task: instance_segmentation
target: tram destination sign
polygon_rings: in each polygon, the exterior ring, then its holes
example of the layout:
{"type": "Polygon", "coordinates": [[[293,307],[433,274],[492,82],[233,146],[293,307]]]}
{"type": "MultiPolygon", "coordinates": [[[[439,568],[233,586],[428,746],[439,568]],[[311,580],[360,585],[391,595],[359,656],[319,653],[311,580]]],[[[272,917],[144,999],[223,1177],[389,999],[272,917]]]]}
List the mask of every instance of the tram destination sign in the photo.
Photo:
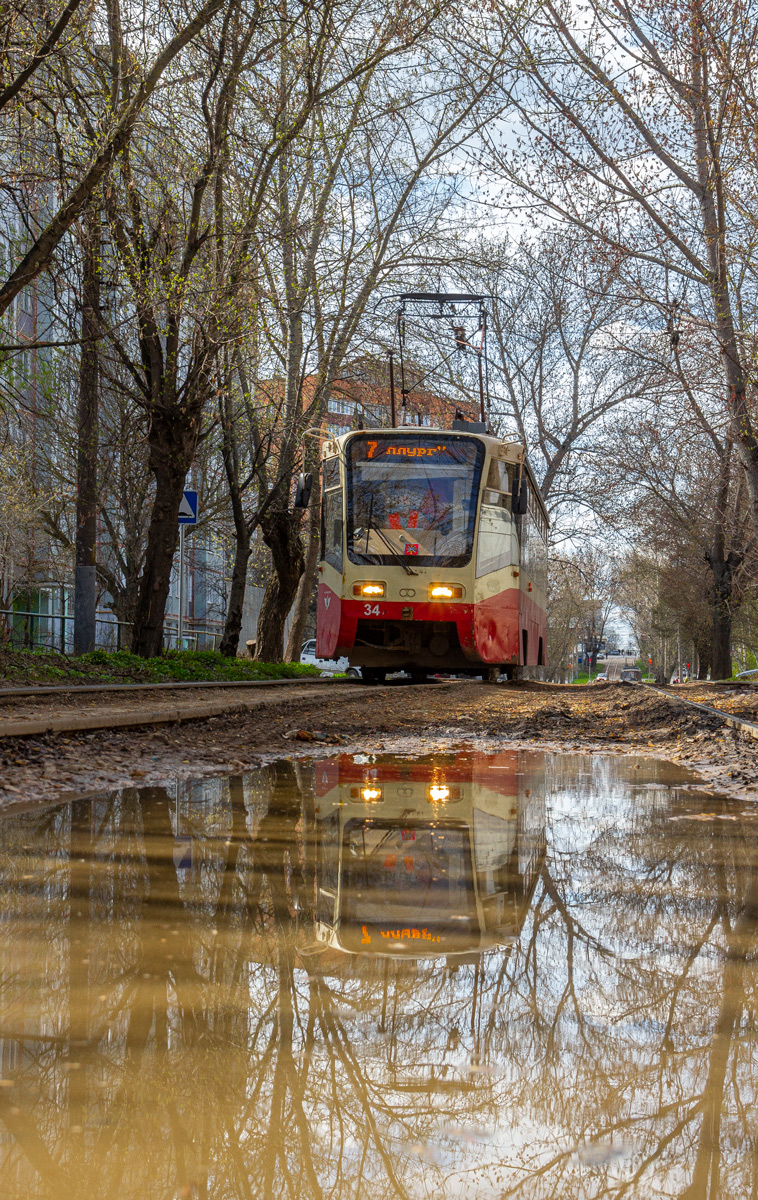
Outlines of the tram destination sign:
{"type": "Polygon", "coordinates": [[[467,461],[477,453],[468,443],[450,437],[444,441],[434,441],[411,436],[407,438],[377,439],[366,438],[354,443],[352,454],[353,460],[390,460],[417,459],[427,462],[456,462],[467,461]]]}

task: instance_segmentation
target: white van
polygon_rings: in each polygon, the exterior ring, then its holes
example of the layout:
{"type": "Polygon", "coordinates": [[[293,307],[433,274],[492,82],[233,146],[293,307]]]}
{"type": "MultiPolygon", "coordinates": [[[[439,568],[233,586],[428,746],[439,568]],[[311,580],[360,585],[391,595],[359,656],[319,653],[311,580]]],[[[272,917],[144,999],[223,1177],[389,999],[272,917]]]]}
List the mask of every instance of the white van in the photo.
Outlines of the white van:
{"type": "Polygon", "coordinates": [[[346,674],[348,678],[360,678],[360,673],[358,669],[350,666],[346,656],[336,660],[316,657],[316,639],[310,639],[303,643],[300,659],[301,663],[314,666],[324,675],[346,674]]]}

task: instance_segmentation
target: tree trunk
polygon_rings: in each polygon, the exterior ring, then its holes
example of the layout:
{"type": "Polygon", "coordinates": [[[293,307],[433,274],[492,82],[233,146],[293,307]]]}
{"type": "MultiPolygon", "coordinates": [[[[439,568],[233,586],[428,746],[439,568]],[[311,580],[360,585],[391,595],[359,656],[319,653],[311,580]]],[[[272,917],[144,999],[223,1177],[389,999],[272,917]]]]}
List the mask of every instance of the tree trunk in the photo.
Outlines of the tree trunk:
{"type": "Polygon", "coordinates": [[[251,552],[251,537],[247,524],[244,520],[236,529],[235,554],[224,632],[219,648],[221,655],[235,657],[238,652],[243,613],[248,564],[251,552]]]}
{"type": "Polygon", "coordinates": [[[90,653],[95,647],[97,586],[96,569],[96,552],[98,497],[97,482],[99,385],[99,364],[98,347],[100,296],[100,210],[93,206],[86,215],[82,239],[82,337],[77,424],[77,486],[75,554],[74,621],[74,654],[90,653]]]}
{"type": "Polygon", "coordinates": [[[286,511],[268,512],[260,522],[265,543],[271,551],[273,571],[265,591],[259,619],[257,634],[256,657],[259,661],[276,662],[283,661],[284,628],[287,616],[296,596],[299,583],[305,567],[305,559],[300,533],[300,516],[286,511]]]}
{"type": "Polygon", "coordinates": [[[695,646],[695,652],[697,660],[697,673],[696,677],[701,680],[705,680],[710,670],[711,656],[710,644],[700,641],[696,641],[695,646]]]}
{"type": "MultiPolygon", "coordinates": [[[[237,654],[243,613],[248,564],[251,553],[252,528],[245,515],[242,500],[238,448],[236,439],[234,414],[229,406],[232,393],[230,364],[225,351],[224,356],[224,386],[219,401],[219,412],[222,434],[222,451],[235,531],[235,557],[223,637],[219,648],[222,655],[234,658],[237,654]]],[[[244,372],[240,370],[240,380],[244,395],[248,393],[244,372]]]]}
{"type": "MultiPolygon", "coordinates": [[[[693,113],[696,157],[704,238],[710,271],[708,281],[714,311],[714,325],[720,347],[728,393],[731,430],[745,473],[754,532],[758,535],[758,437],[754,423],[755,417],[748,395],[748,375],[743,362],[741,345],[735,326],[729,278],[726,232],[728,221],[725,213],[724,180],[718,144],[709,134],[711,119],[707,106],[708,81],[706,44],[708,36],[701,27],[699,13],[696,13],[696,34],[692,42],[692,90],[690,98],[693,113]]],[[[714,656],[719,654],[714,644],[714,656]]]]}
{"type": "Polygon", "coordinates": [[[712,679],[730,679],[732,674],[731,641],[733,605],[733,580],[734,570],[742,560],[742,555],[732,550],[726,551],[726,536],[727,514],[731,473],[730,458],[730,448],[728,443],[721,459],[717,492],[714,509],[713,543],[705,556],[710,566],[713,577],[712,608],[712,679]]]}
{"type": "Polygon", "coordinates": [[[315,489],[308,517],[307,538],[304,570],[299,585],[285,653],[285,660],[289,662],[299,662],[318,559],[320,540],[320,500],[315,489]]]}
{"type": "Polygon", "coordinates": [[[179,471],[155,470],[156,488],[147,541],[145,560],[136,608],[132,644],[132,652],[147,658],[158,656],[162,651],[165,608],[170,588],[171,572],[179,538],[178,517],[189,463],[182,463],[179,471]]]}
{"type": "Polygon", "coordinates": [[[713,589],[712,612],[713,627],[712,644],[712,679],[730,679],[732,674],[731,636],[732,632],[732,591],[734,569],[739,564],[740,556],[731,551],[725,556],[713,551],[707,555],[713,575],[713,589]]]}
{"type": "Polygon", "coordinates": [[[654,656],[655,678],[656,685],[663,685],[667,683],[669,676],[666,675],[666,646],[664,641],[659,652],[654,656]]]}

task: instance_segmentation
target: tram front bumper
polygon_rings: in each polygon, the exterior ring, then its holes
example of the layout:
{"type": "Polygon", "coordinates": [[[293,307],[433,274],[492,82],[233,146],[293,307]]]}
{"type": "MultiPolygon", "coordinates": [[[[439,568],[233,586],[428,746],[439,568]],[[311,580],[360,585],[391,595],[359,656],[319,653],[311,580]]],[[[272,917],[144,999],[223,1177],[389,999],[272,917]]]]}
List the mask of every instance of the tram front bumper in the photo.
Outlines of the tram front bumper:
{"type": "Polygon", "coordinates": [[[473,605],[467,604],[386,602],[369,605],[344,600],[339,639],[342,645],[349,642],[347,649],[352,664],[363,666],[400,669],[406,667],[416,667],[437,670],[454,667],[464,667],[477,660],[474,638],[473,605]]]}
{"type": "Polygon", "coordinates": [[[394,601],[342,598],[322,581],[319,586],[318,609],[317,654],[324,657],[348,656],[352,665],[397,670],[418,668],[427,671],[456,670],[491,664],[519,663],[520,617],[519,590],[509,589],[476,603],[457,601],[394,601]]]}

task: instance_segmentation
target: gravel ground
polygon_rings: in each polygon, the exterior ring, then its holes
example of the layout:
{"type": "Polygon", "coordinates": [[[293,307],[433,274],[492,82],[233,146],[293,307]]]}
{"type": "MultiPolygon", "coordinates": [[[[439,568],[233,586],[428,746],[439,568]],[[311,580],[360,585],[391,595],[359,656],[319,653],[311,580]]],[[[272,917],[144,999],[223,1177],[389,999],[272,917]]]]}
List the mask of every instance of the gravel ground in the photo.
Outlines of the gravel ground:
{"type": "MultiPolygon", "coordinates": [[[[1,745],[0,807],[17,808],[120,787],[156,785],[171,779],[240,772],[273,757],[320,753],[332,746],[343,750],[411,752],[473,743],[483,748],[512,746],[653,755],[695,769],[709,788],[758,802],[758,742],[723,725],[718,719],[672,703],[646,690],[614,684],[583,689],[534,683],[490,685],[457,681],[426,686],[399,683],[380,688],[347,685],[330,689],[258,692],[255,706],[206,719],[136,728],[3,739],[1,745]]],[[[688,698],[755,720],[758,715],[757,690],[698,684],[686,692],[688,698]]],[[[54,698],[57,714],[69,710],[76,701],[54,698]]]]}

